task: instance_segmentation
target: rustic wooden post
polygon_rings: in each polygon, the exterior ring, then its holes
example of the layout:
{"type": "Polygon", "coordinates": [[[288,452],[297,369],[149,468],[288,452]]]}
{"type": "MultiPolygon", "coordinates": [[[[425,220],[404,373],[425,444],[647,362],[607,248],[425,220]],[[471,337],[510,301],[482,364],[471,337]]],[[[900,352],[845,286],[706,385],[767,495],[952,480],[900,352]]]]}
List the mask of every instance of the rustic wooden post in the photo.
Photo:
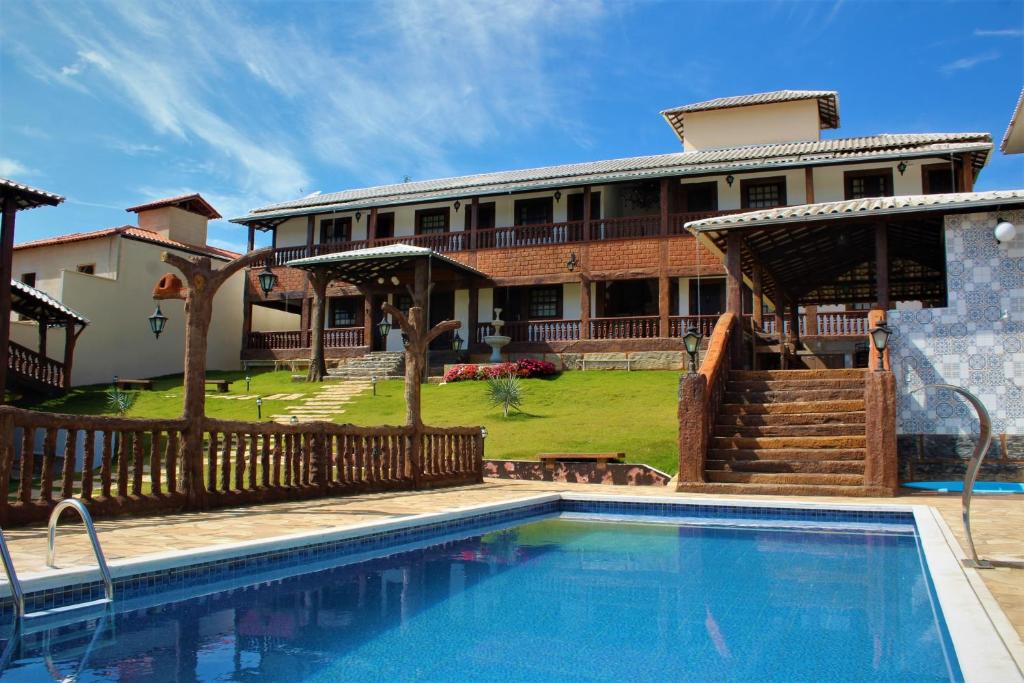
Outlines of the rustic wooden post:
{"type": "Polygon", "coordinates": [[[310,364],[307,376],[307,382],[320,382],[326,374],[326,367],[324,353],[324,330],[326,314],[326,288],[331,278],[322,272],[308,271],[307,277],[313,291],[313,304],[311,328],[311,353],[310,364]]]}
{"type": "Polygon", "coordinates": [[[663,236],[668,235],[669,231],[670,199],[670,186],[671,179],[666,177],[661,179],[660,184],[660,226],[659,234],[663,236]]]}
{"type": "Polygon", "coordinates": [[[7,196],[3,199],[2,208],[2,225],[0,225],[0,404],[5,403],[6,387],[6,380],[9,355],[9,343],[11,308],[11,288],[13,250],[17,202],[15,196],[7,196]]]}
{"type": "Polygon", "coordinates": [[[670,312],[671,291],[670,280],[666,273],[661,273],[658,278],[658,286],[659,294],[658,298],[659,308],[659,337],[666,338],[670,337],[670,312]]]}
{"type": "Polygon", "coordinates": [[[315,216],[310,214],[307,218],[306,245],[306,256],[314,256],[313,252],[315,228],[315,216]]]}
{"type": "Polygon", "coordinates": [[[367,239],[368,245],[372,246],[375,242],[376,238],[377,224],[377,219],[378,211],[377,207],[371,207],[369,214],[367,228],[367,239]]]}
{"type": "Polygon", "coordinates": [[[878,223],[875,229],[875,251],[877,298],[878,307],[887,311],[890,307],[889,260],[887,224],[883,223],[878,223]]]}
{"type": "Polygon", "coordinates": [[[47,356],[47,348],[48,326],[47,320],[45,316],[41,316],[38,322],[38,352],[41,357],[45,359],[47,356]]]}
{"type": "MultiPolygon", "coordinates": [[[[376,322],[374,319],[375,306],[374,308],[374,295],[370,292],[368,288],[360,287],[359,289],[362,293],[364,297],[363,306],[363,322],[364,328],[363,333],[364,337],[363,341],[363,345],[367,346],[370,351],[374,350],[374,343],[376,331],[376,322]]],[[[387,340],[382,338],[382,343],[384,347],[382,350],[386,351],[387,340]]]]}
{"type": "Polygon", "coordinates": [[[763,332],[763,307],[764,303],[763,290],[763,276],[761,266],[754,266],[752,276],[752,313],[756,331],[763,332]]]}
{"type": "Polygon", "coordinates": [[[187,288],[163,288],[159,284],[154,292],[154,299],[184,299],[185,323],[184,392],[183,416],[185,423],[182,434],[182,479],[189,506],[200,509],[205,503],[206,493],[203,484],[203,459],[202,446],[205,412],[205,378],[207,354],[207,337],[212,315],[214,297],[218,289],[236,272],[270,253],[270,248],[248,253],[230,262],[217,271],[212,268],[210,259],[206,257],[187,258],[166,252],[161,255],[161,260],[176,268],[185,276],[187,288]]]}
{"type": "Polygon", "coordinates": [[[586,185],[583,189],[583,218],[582,241],[589,242],[591,238],[591,222],[593,218],[591,210],[591,185],[586,185]]]}
{"type": "MultiPolygon", "coordinates": [[[[734,230],[727,233],[726,239],[727,241],[725,258],[726,274],[726,306],[727,312],[732,313],[736,320],[742,320],[742,238],[739,232],[734,230]]],[[[743,353],[742,344],[743,333],[739,333],[733,336],[732,349],[733,369],[742,369],[742,357],[743,353]]]]}
{"type": "Polygon", "coordinates": [[[68,322],[65,326],[65,343],[64,348],[63,371],[64,380],[63,385],[64,390],[71,388],[71,377],[73,362],[75,345],[77,340],[77,336],[74,330],[75,322],[68,322]]]}
{"type": "Polygon", "coordinates": [[[590,338],[591,286],[591,280],[585,275],[581,273],[580,290],[580,324],[579,339],[585,340],[590,338]]]}
{"type": "Polygon", "coordinates": [[[813,173],[813,167],[805,167],[805,204],[811,204],[815,203],[815,193],[813,173]]]}
{"type": "Polygon", "coordinates": [[[250,252],[254,250],[255,242],[255,227],[253,223],[249,223],[247,227],[248,228],[247,243],[247,252],[250,252]]]}

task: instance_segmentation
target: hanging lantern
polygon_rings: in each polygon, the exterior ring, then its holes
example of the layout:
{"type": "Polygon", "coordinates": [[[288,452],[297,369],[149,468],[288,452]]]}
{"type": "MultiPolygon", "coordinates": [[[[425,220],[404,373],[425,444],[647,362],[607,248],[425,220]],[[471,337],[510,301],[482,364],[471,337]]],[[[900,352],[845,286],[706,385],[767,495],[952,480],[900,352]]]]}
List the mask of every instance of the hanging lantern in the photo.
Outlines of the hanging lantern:
{"type": "Polygon", "coordinates": [[[388,319],[387,315],[383,315],[378,325],[378,331],[382,339],[387,339],[388,336],[392,328],[392,324],[388,319]]]}
{"type": "Polygon", "coordinates": [[[689,361],[688,374],[694,374],[697,372],[696,360],[700,345],[703,337],[697,329],[691,327],[683,337],[684,347],[689,356],[689,361]]]}
{"type": "Polygon", "coordinates": [[[453,335],[452,344],[452,349],[457,352],[461,351],[464,341],[457,332],[453,335]]]}
{"type": "Polygon", "coordinates": [[[268,261],[265,265],[264,270],[259,273],[258,278],[259,284],[264,296],[267,296],[277,283],[278,277],[271,269],[268,261]]]}
{"type": "Polygon", "coordinates": [[[157,339],[158,339],[164,328],[168,320],[168,319],[162,312],[158,302],[157,306],[153,314],[148,318],[151,330],[157,339]]]}

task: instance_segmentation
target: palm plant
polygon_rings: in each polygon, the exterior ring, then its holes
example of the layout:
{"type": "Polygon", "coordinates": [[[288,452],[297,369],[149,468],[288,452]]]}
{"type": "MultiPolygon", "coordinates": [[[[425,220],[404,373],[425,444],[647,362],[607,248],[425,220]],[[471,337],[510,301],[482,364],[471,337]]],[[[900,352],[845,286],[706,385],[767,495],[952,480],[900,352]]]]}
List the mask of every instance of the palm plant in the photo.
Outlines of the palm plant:
{"type": "Polygon", "coordinates": [[[523,401],[524,390],[520,379],[510,372],[509,374],[498,376],[488,380],[487,395],[490,406],[500,406],[503,410],[504,417],[508,417],[510,409],[514,408],[518,411],[523,401]]]}
{"type": "Polygon", "coordinates": [[[120,416],[124,416],[133,406],[137,398],[137,394],[123,391],[115,386],[107,391],[107,405],[110,410],[120,416]]]}

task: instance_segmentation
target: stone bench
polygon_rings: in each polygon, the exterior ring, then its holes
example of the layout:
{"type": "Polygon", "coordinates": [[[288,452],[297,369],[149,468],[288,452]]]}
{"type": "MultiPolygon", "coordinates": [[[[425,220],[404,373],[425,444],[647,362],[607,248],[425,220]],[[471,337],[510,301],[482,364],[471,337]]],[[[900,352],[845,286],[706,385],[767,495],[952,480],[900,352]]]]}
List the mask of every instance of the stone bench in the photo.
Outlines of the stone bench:
{"type": "Polygon", "coordinates": [[[122,379],[120,378],[115,381],[116,388],[121,389],[129,389],[136,388],[144,390],[154,390],[154,382],[150,379],[122,379]]]}
{"type": "Polygon", "coordinates": [[[624,452],[609,452],[607,453],[543,453],[538,455],[538,459],[549,469],[553,469],[556,462],[591,462],[596,463],[598,469],[605,469],[608,463],[621,463],[625,456],[624,452]]]}
{"type": "Polygon", "coordinates": [[[206,385],[214,385],[219,393],[229,393],[229,386],[232,381],[230,380],[210,379],[206,379],[205,382],[206,385]]]}

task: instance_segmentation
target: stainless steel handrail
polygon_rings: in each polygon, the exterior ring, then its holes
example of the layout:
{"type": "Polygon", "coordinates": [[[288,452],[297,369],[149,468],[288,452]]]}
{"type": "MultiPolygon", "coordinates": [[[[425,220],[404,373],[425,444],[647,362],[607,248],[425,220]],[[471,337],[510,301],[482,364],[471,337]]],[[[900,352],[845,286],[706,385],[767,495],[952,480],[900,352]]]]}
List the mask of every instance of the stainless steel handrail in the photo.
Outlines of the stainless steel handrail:
{"type": "Polygon", "coordinates": [[[0,529],[0,559],[2,561],[11,590],[12,597],[15,604],[16,616],[18,620],[25,615],[25,600],[22,588],[15,569],[12,558],[9,552],[3,532],[0,529]]]}
{"type": "Polygon", "coordinates": [[[929,384],[914,390],[910,393],[930,388],[948,389],[962,396],[970,403],[977,413],[979,421],[979,438],[967,466],[962,493],[962,519],[966,538],[972,559],[964,560],[963,565],[979,568],[992,568],[993,566],[989,561],[979,559],[974,544],[970,524],[970,506],[973,492],[973,488],[983,460],[990,447],[992,439],[991,419],[987,409],[976,396],[961,387],[947,384],[929,384]]]}
{"type": "Polygon", "coordinates": [[[107,600],[113,601],[113,587],[110,572],[98,540],[97,534],[90,514],[86,506],[80,501],[76,499],[64,499],[56,504],[50,516],[48,528],[48,539],[47,566],[54,568],[56,529],[58,518],[63,510],[69,508],[76,510],[82,519],[94,551],[105,588],[105,592],[107,600]]]}

